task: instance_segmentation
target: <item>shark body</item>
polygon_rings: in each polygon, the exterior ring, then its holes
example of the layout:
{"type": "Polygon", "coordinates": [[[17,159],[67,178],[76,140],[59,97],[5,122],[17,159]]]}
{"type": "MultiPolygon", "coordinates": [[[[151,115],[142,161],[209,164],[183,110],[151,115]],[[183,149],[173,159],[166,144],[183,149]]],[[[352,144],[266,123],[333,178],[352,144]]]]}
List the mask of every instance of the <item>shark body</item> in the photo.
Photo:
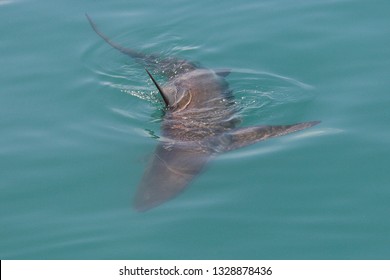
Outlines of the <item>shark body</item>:
{"type": "Polygon", "coordinates": [[[147,55],[131,49],[123,47],[113,42],[97,28],[95,24],[87,14],[88,20],[95,32],[113,47],[135,59],[145,67],[147,73],[160,92],[166,107],[166,111],[161,126],[162,141],[160,141],[138,187],[134,201],[134,208],[139,211],[145,211],[157,206],[173,198],[185,189],[188,185],[203,169],[209,160],[215,155],[249,145],[270,138],[284,135],[314,126],[320,121],[305,122],[288,125],[267,125],[237,128],[239,122],[236,118],[231,92],[225,78],[230,72],[226,70],[213,70],[201,67],[189,61],[175,58],[162,59],[155,55],[147,55]],[[165,76],[167,81],[163,86],[159,85],[148,69],[165,76]]]}

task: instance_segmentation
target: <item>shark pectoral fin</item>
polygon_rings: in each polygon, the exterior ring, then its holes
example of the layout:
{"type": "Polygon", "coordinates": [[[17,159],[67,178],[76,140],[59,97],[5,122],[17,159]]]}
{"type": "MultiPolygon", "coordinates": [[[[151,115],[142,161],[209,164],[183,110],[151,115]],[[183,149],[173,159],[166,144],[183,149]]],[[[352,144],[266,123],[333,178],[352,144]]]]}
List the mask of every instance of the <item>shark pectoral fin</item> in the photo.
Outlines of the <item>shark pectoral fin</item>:
{"type": "Polygon", "coordinates": [[[176,144],[166,146],[163,142],[157,147],[153,157],[138,187],[134,201],[134,208],[138,211],[145,211],[155,207],[173,198],[185,189],[196,176],[200,173],[212,154],[204,151],[201,147],[176,144]]]}
{"type": "Polygon", "coordinates": [[[320,121],[313,121],[311,122],[306,122],[290,125],[266,126],[257,126],[241,128],[236,129],[231,132],[221,135],[218,140],[218,151],[228,151],[243,147],[269,138],[281,136],[294,132],[309,128],[320,123],[320,121]]]}

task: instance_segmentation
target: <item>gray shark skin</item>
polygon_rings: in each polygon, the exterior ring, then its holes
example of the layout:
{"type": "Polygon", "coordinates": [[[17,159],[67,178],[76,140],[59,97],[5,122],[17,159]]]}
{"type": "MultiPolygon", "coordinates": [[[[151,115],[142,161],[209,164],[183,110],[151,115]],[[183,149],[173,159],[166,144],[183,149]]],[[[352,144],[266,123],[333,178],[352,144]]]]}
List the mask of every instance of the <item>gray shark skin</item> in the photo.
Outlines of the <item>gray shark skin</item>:
{"type": "Polygon", "coordinates": [[[134,201],[134,208],[138,211],[145,211],[155,207],[173,198],[183,191],[196,176],[200,174],[209,160],[217,154],[233,150],[270,138],[284,135],[311,127],[319,123],[319,121],[304,122],[288,125],[268,125],[237,128],[238,121],[235,117],[236,113],[232,101],[232,96],[225,78],[230,72],[225,70],[216,71],[204,68],[191,62],[174,58],[168,58],[162,59],[155,55],[146,55],[131,49],[125,48],[113,42],[97,28],[95,24],[87,14],[88,20],[95,32],[109,44],[123,53],[135,59],[145,67],[147,73],[160,92],[166,106],[166,111],[161,126],[161,139],[138,187],[134,201]],[[160,86],[148,69],[165,77],[167,81],[164,86],[160,86]]]}

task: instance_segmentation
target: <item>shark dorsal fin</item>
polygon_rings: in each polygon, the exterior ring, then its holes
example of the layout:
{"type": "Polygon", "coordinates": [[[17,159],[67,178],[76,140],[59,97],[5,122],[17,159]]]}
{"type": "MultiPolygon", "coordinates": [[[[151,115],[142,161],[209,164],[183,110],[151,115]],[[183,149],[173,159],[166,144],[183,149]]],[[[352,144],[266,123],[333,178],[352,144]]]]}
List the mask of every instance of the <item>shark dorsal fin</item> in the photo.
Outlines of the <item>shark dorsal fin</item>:
{"type": "Polygon", "coordinates": [[[148,70],[145,68],[146,71],[149,76],[159,91],[163,99],[166,106],[169,106],[169,100],[167,95],[163,92],[162,88],[157,82],[148,70]]]}

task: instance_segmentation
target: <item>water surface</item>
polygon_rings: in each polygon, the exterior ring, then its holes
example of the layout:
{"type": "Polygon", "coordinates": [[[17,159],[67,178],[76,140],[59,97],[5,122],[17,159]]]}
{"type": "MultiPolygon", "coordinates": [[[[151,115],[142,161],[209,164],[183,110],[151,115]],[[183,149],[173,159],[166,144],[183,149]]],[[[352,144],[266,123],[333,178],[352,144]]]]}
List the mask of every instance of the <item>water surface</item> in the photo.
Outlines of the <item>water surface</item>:
{"type": "Polygon", "coordinates": [[[79,1],[11,0],[0,2],[0,193],[0,259],[389,259],[390,229],[389,144],[390,138],[389,121],[390,19],[387,12],[390,4],[385,1],[342,0],[328,1],[225,1],[218,3],[207,1],[94,1],[86,4],[79,1]],[[156,90],[141,66],[104,43],[91,29],[84,15],[89,13],[104,32],[123,45],[149,53],[181,57],[211,68],[229,68],[233,72],[227,79],[234,92],[243,126],[262,124],[283,124],[321,119],[321,124],[309,130],[260,143],[217,157],[181,196],[149,212],[139,214],[131,209],[132,197],[159,137],[163,107],[156,90]]]}

